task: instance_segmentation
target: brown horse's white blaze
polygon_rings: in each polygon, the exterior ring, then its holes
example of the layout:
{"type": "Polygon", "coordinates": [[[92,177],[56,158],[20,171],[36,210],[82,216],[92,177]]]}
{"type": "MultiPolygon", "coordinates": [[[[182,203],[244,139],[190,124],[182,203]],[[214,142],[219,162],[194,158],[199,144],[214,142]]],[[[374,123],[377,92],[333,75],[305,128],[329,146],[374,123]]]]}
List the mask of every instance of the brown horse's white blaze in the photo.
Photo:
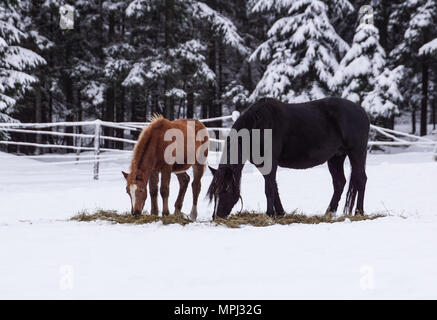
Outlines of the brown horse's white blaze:
{"type": "Polygon", "coordinates": [[[134,184],[130,186],[130,193],[132,208],[135,208],[136,202],[136,192],[137,188],[138,188],[136,184],[134,184]]]}
{"type": "Polygon", "coordinates": [[[197,220],[197,203],[201,185],[201,180],[206,162],[209,141],[206,128],[200,121],[184,119],[169,121],[161,117],[155,117],[149,126],[144,129],[139,138],[134,150],[130,173],[122,172],[127,182],[126,191],[131,199],[131,214],[138,215],[142,213],[147,197],[147,185],[149,185],[149,191],[151,199],[151,214],[158,215],[158,206],[157,201],[158,191],[161,195],[163,207],[162,214],[169,215],[168,197],[171,173],[176,174],[180,185],[179,192],[175,205],[175,214],[181,214],[183,202],[190,178],[186,172],[191,166],[193,170],[193,180],[192,184],[193,198],[193,203],[190,215],[191,220],[197,220]],[[166,158],[168,151],[175,143],[179,146],[173,150],[184,150],[182,161],[171,162],[166,158]],[[174,129],[181,133],[182,141],[165,140],[165,134],[174,129]],[[159,175],[161,173],[161,184],[158,189],[159,175]],[[198,154],[202,154],[204,157],[198,158],[198,154]]]}

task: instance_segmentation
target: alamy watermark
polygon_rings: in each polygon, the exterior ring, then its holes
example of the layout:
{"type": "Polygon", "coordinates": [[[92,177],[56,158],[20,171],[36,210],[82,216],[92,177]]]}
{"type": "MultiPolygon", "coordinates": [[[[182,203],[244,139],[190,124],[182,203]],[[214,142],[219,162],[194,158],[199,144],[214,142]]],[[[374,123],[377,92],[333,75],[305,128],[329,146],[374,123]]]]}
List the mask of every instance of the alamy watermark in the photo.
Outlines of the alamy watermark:
{"type": "MultiPolygon", "coordinates": [[[[269,174],[272,168],[272,150],[273,138],[272,129],[243,129],[237,130],[232,127],[227,135],[220,131],[211,138],[221,141],[226,141],[223,148],[220,164],[243,164],[247,161],[250,161],[257,166],[262,175],[269,174]]],[[[166,131],[164,137],[164,141],[171,142],[164,151],[164,159],[166,163],[170,165],[177,164],[196,164],[194,163],[206,164],[207,160],[206,152],[209,146],[209,141],[205,139],[209,134],[206,128],[195,132],[195,121],[188,119],[186,132],[175,128],[166,131]],[[196,148],[196,141],[199,146],[196,148]]]]}
{"type": "Polygon", "coordinates": [[[60,28],[63,30],[70,30],[74,29],[74,13],[75,9],[72,5],[65,4],[59,8],[60,20],[60,28]]]}
{"type": "Polygon", "coordinates": [[[362,265],[360,268],[360,288],[365,291],[372,290],[375,288],[375,271],[373,267],[369,265],[362,265]]]}
{"type": "Polygon", "coordinates": [[[363,5],[365,6],[361,6],[359,11],[360,21],[360,25],[374,25],[374,10],[372,6],[368,5],[363,5]]]}
{"type": "Polygon", "coordinates": [[[73,266],[69,265],[61,265],[59,269],[60,278],[59,281],[59,289],[63,291],[72,290],[73,290],[74,286],[74,270],[73,266]]]}

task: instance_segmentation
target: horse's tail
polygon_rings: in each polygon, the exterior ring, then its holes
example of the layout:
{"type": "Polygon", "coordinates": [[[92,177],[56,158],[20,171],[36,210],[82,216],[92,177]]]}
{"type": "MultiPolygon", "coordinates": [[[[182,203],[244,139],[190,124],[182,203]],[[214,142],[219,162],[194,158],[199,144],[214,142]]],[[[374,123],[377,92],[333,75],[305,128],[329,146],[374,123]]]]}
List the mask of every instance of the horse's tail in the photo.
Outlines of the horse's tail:
{"type": "Polygon", "coordinates": [[[353,172],[350,177],[349,185],[347,193],[345,205],[344,210],[344,214],[348,214],[348,215],[352,214],[352,212],[355,202],[358,190],[357,181],[354,177],[353,172]]]}

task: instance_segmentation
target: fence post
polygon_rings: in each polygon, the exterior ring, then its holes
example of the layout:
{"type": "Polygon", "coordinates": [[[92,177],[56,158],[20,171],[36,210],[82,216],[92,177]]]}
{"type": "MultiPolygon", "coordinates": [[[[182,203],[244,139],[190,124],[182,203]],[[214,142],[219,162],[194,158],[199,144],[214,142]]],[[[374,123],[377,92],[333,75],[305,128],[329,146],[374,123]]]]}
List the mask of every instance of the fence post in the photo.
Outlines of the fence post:
{"type": "Polygon", "coordinates": [[[98,180],[99,178],[99,163],[100,145],[101,125],[101,120],[97,119],[95,122],[94,142],[94,161],[95,159],[94,166],[94,180],[98,180]]]}
{"type": "Polygon", "coordinates": [[[76,165],[79,161],[80,157],[80,151],[81,153],[80,147],[82,147],[82,138],[80,135],[77,139],[76,137],[76,146],[79,147],[76,151],[76,165]]]}

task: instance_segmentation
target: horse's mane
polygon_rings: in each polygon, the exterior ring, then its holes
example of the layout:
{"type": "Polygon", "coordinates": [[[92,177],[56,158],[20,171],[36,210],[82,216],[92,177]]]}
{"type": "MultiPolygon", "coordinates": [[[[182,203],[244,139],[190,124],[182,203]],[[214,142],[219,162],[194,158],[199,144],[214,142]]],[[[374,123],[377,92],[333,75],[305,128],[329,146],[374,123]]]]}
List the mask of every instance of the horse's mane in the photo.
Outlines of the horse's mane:
{"type": "Polygon", "coordinates": [[[237,171],[236,173],[235,167],[225,165],[227,166],[218,167],[220,168],[215,173],[209,188],[207,192],[207,196],[210,202],[212,201],[216,193],[219,193],[230,188],[233,193],[240,193],[240,188],[239,181],[241,176],[237,171]]]}
{"type": "Polygon", "coordinates": [[[143,129],[134,148],[133,152],[133,156],[130,167],[130,172],[133,173],[132,179],[136,179],[136,173],[143,158],[144,154],[147,149],[148,145],[150,141],[152,131],[156,124],[160,122],[164,119],[164,117],[156,113],[151,116],[149,125],[143,129]]]}
{"type": "MultiPolygon", "coordinates": [[[[277,120],[277,116],[274,111],[274,105],[278,101],[268,98],[262,98],[256,102],[244,111],[234,124],[232,128],[238,130],[245,128],[250,130],[254,128],[260,129],[269,128],[273,128],[277,120]]],[[[235,188],[234,192],[240,193],[240,188],[239,184],[236,184],[236,178],[239,179],[240,170],[243,166],[231,165],[224,165],[226,166],[221,166],[214,176],[210,186],[207,192],[207,196],[211,202],[215,194],[220,192],[229,187],[235,188]]],[[[224,147],[229,149],[228,141],[229,137],[228,136],[224,147]]]]}
{"type": "Polygon", "coordinates": [[[271,98],[262,98],[256,102],[244,111],[234,124],[233,128],[238,130],[242,128],[250,129],[255,128],[260,129],[273,128],[277,120],[277,113],[273,111],[275,110],[275,105],[279,102],[271,98]]]}

